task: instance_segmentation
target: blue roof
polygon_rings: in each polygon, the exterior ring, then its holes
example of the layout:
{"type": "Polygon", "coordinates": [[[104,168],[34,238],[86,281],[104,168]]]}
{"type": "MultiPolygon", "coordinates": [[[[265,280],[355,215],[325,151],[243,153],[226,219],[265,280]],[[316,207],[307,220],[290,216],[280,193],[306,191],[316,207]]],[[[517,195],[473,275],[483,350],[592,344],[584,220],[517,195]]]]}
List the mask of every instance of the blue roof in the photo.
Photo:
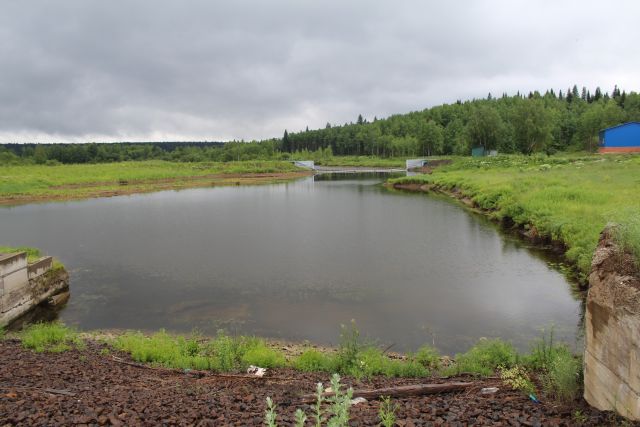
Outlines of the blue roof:
{"type": "Polygon", "coordinates": [[[624,123],[601,130],[600,132],[603,132],[612,129],[629,125],[633,124],[638,125],[640,125],[640,122],[632,121],[634,122],[628,122],[624,123]]]}

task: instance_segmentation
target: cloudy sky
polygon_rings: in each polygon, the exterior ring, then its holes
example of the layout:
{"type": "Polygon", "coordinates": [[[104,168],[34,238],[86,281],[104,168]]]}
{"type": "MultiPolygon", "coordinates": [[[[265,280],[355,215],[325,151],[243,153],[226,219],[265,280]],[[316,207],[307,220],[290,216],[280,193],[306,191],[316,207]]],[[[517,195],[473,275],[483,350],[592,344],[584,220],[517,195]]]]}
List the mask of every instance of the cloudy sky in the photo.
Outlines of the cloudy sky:
{"type": "Polygon", "coordinates": [[[443,1],[275,0],[183,1],[173,0],[105,1],[91,0],[1,1],[0,6],[0,142],[42,141],[197,140],[261,139],[281,135],[284,129],[297,130],[356,120],[358,114],[371,118],[416,110],[461,99],[550,88],[563,89],[574,84],[611,91],[615,84],[628,91],[639,91],[640,58],[638,54],[640,1],[625,1],[491,0],[443,1]]]}

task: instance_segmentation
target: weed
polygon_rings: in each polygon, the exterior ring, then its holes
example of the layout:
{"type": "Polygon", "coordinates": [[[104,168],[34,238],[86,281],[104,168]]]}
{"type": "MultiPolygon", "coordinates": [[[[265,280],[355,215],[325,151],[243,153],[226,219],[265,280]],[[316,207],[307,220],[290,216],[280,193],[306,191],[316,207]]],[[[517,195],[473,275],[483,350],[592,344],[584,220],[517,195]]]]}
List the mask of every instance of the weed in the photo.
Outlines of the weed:
{"type": "Polygon", "coordinates": [[[109,348],[103,348],[100,352],[101,355],[106,356],[111,354],[111,352],[109,348]]]}
{"type": "Polygon", "coordinates": [[[526,363],[532,368],[538,370],[546,370],[550,364],[558,350],[558,346],[554,342],[554,329],[550,328],[549,332],[542,331],[542,336],[533,343],[531,352],[529,356],[525,357],[526,363]]]}
{"type": "Polygon", "coordinates": [[[581,410],[577,409],[572,413],[572,418],[574,422],[578,425],[584,425],[588,422],[588,418],[581,410]]]}
{"type": "Polygon", "coordinates": [[[340,339],[337,357],[337,368],[344,373],[355,373],[360,367],[359,355],[364,347],[360,340],[360,334],[357,328],[354,320],[352,320],[350,326],[341,325],[340,339]]]}
{"type": "Polygon", "coordinates": [[[513,389],[521,391],[526,395],[535,394],[535,386],[531,380],[528,373],[524,367],[516,365],[510,368],[499,367],[500,377],[502,381],[513,389]]]}
{"type": "Polygon", "coordinates": [[[440,356],[438,350],[428,345],[423,345],[425,346],[420,347],[417,351],[413,356],[413,358],[416,362],[429,369],[438,369],[440,364],[440,356]]]}
{"type": "Polygon", "coordinates": [[[276,407],[271,398],[267,396],[266,400],[267,404],[267,408],[265,412],[265,417],[264,422],[266,426],[271,427],[276,427],[277,425],[276,420],[277,416],[276,411],[276,407]]]}
{"type": "Polygon", "coordinates": [[[394,403],[392,404],[389,396],[383,397],[382,398],[378,414],[380,419],[380,423],[385,427],[391,427],[395,425],[396,419],[396,414],[398,407],[398,405],[394,403]]]}
{"type": "Polygon", "coordinates": [[[575,399],[578,395],[580,387],[582,367],[581,361],[575,358],[567,348],[564,352],[557,352],[550,364],[547,371],[544,375],[544,382],[546,391],[554,396],[558,399],[564,402],[569,402],[575,399]]]}
{"type": "Polygon", "coordinates": [[[298,427],[304,427],[305,423],[306,423],[307,417],[305,413],[300,409],[298,408],[295,413],[295,426],[298,427]]]}
{"type": "Polygon", "coordinates": [[[316,386],[316,401],[313,407],[314,413],[314,419],[316,427],[321,427],[322,419],[322,405],[324,401],[323,393],[324,391],[323,385],[320,381],[316,386]]]}
{"type": "MultiPolygon", "coordinates": [[[[347,426],[349,421],[349,411],[353,394],[352,387],[343,392],[340,381],[341,379],[338,374],[333,374],[330,383],[333,391],[333,395],[325,399],[323,396],[324,390],[322,383],[317,383],[316,394],[317,398],[316,403],[313,407],[313,419],[316,427],[321,427],[324,420],[326,420],[326,427],[340,427],[347,426]],[[324,402],[330,403],[326,413],[323,412],[322,406],[324,402]]],[[[275,410],[276,406],[272,401],[270,397],[267,397],[267,408],[265,411],[265,425],[270,426],[277,426],[276,421],[277,415],[275,410]]],[[[306,419],[306,415],[301,409],[297,409],[295,415],[297,426],[303,426],[306,419]]]]}
{"type": "Polygon", "coordinates": [[[79,337],[77,333],[71,329],[58,322],[51,323],[37,323],[30,326],[20,334],[23,347],[34,350],[37,352],[42,352],[46,351],[53,352],[62,352],[70,349],[72,345],[79,349],[84,348],[84,343],[79,337]]]}
{"type": "Polygon", "coordinates": [[[331,387],[334,392],[335,393],[326,400],[331,403],[329,410],[329,412],[332,416],[328,419],[327,426],[331,427],[346,426],[348,425],[349,417],[349,410],[353,393],[353,389],[351,388],[347,389],[347,391],[343,393],[341,389],[340,378],[339,374],[334,374],[330,381],[331,387]]]}

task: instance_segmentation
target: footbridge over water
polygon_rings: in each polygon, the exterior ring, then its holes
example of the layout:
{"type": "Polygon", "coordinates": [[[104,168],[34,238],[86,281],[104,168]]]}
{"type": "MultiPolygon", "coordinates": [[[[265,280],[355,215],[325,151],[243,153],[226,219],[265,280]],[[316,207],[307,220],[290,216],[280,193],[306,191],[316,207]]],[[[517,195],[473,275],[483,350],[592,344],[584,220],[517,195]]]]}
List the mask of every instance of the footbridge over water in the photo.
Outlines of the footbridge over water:
{"type": "Polygon", "coordinates": [[[316,174],[329,173],[394,173],[405,172],[405,169],[401,168],[374,167],[362,166],[325,166],[315,165],[315,161],[305,161],[297,160],[293,161],[294,165],[303,168],[314,170],[316,174]]]}

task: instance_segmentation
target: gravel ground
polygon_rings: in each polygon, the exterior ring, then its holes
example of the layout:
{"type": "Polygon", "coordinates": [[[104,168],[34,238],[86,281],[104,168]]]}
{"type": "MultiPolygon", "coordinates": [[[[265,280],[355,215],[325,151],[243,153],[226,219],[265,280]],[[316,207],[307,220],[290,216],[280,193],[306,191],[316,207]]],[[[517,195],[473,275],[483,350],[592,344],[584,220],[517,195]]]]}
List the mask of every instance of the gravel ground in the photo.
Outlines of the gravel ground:
{"type": "MultiPolygon", "coordinates": [[[[310,406],[300,403],[300,395],[314,392],[317,381],[328,382],[329,375],[302,373],[287,369],[271,370],[263,378],[183,371],[134,366],[114,360],[114,355],[130,362],[125,354],[103,351],[104,345],[90,341],[83,351],[73,350],[56,354],[39,354],[22,348],[18,340],[8,339],[0,342],[0,425],[40,426],[97,425],[196,425],[200,426],[247,425],[262,425],[268,395],[278,404],[278,421],[280,425],[291,425],[296,407],[311,413],[310,406]]],[[[397,426],[452,425],[536,426],[559,425],[621,425],[623,421],[608,413],[589,408],[582,400],[567,406],[559,406],[552,402],[533,403],[521,393],[507,389],[498,379],[474,380],[473,386],[463,392],[397,399],[397,426]],[[498,393],[486,396],[479,393],[482,387],[499,387],[498,393]],[[576,410],[580,411],[581,417],[573,416],[576,410]]],[[[450,379],[392,379],[379,377],[368,380],[358,381],[348,378],[342,382],[357,389],[376,388],[429,382],[472,381],[469,377],[450,379]]],[[[371,400],[351,407],[351,425],[378,425],[379,400],[371,400]]]]}

